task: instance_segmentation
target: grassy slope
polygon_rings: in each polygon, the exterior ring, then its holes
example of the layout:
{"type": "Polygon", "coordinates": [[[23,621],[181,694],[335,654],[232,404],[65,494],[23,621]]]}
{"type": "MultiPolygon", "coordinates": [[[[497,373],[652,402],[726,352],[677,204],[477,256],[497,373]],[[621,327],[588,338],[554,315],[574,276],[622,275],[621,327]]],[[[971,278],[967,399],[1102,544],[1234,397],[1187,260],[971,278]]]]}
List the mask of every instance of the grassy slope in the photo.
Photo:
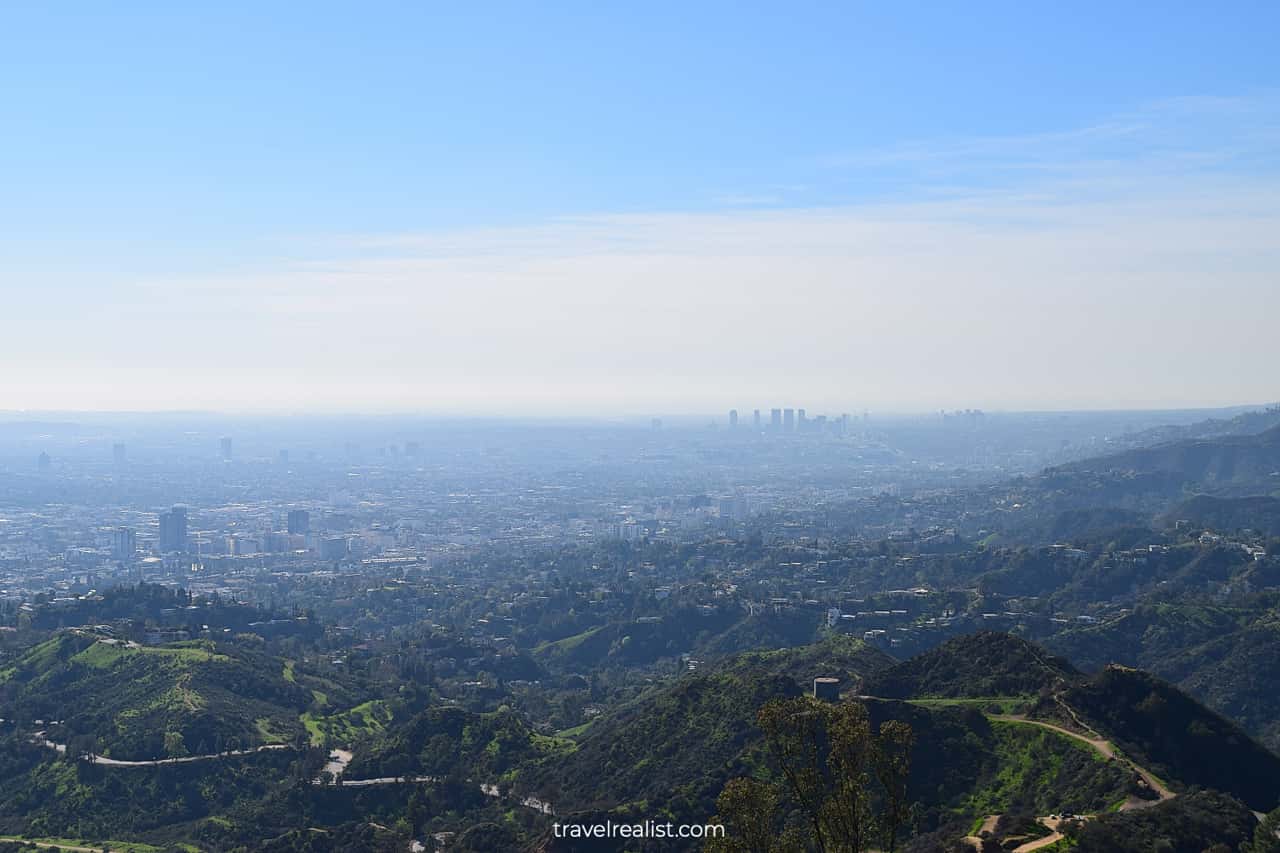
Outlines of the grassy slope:
{"type": "MultiPolygon", "coordinates": [[[[16,661],[0,705],[0,716],[29,723],[38,718],[62,723],[50,730],[50,737],[60,742],[91,737],[94,749],[104,756],[125,759],[151,759],[171,755],[176,734],[185,753],[206,753],[233,746],[245,747],[290,741],[306,731],[300,717],[315,704],[314,690],[321,685],[344,700],[351,697],[341,686],[302,673],[252,646],[198,641],[150,647],[131,647],[99,641],[67,631],[34,647],[16,661]]],[[[344,719],[341,727],[368,726],[385,721],[385,715],[371,707],[344,719]]]]}

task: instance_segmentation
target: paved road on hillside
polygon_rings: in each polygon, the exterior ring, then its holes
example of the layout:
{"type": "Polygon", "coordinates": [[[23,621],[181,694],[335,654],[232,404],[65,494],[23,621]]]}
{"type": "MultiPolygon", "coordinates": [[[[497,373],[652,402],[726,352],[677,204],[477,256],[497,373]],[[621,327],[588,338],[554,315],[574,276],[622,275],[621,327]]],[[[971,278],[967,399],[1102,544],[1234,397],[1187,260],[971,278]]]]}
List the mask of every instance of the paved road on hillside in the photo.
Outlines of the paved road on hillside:
{"type": "Polygon", "coordinates": [[[77,853],[103,853],[103,848],[71,845],[52,842],[44,842],[31,840],[13,836],[0,836],[0,842],[13,842],[22,843],[35,846],[40,848],[70,851],[77,851],[77,853]]]}
{"type": "MultiPolygon", "coordinates": [[[[89,762],[97,765],[117,767],[150,767],[198,762],[233,756],[253,755],[259,752],[293,748],[287,744],[270,744],[247,750],[233,750],[220,753],[148,760],[119,760],[91,754],[89,762]]],[[[65,755],[66,745],[45,740],[43,745],[65,755]]]]}

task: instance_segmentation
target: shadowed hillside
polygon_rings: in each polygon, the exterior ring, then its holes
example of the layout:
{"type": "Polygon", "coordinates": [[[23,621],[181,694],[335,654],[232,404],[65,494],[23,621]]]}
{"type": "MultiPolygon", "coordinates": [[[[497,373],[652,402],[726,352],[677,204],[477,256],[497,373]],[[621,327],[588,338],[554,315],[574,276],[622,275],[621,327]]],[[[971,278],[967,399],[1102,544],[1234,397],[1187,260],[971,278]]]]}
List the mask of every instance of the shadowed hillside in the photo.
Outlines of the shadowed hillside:
{"type": "Polygon", "coordinates": [[[1007,634],[992,632],[981,632],[955,638],[934,649],[867,677],[863,685],[863,692],[871,696],[902,699],[928,697],[965,698],[1028,696],[1079,677],[1079,673],[1064,660],[1050,655],[1029,642],[1007,634]]]}

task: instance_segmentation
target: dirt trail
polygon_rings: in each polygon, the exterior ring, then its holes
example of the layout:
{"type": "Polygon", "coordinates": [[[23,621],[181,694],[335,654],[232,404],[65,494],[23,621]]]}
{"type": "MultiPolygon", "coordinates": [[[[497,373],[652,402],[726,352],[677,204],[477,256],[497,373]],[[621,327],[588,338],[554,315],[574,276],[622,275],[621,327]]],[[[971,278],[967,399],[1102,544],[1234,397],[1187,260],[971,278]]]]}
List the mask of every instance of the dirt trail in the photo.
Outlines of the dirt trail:
{"type": "Polygon", "coordinates": [[[1065,837],[1057,828],[1061,821],[1051,817],[1046,818],[1038,818],[1039,822],[1051,830],[1050,834],[1041,838],[1023,844],[1015,848],[1013,853],[1028,853],[1051,845],[1065,837]]]}
{"type": "MultiPolygon", "coordinates": [[[[1156,792],[1158,800],[1145,800],[1130,796],[1120,807],[1121,811],[1145,808],[1173,798],[1177,795],[1170,790],[1152,773],[1117,752],[1114,745],[1084,724],[1070,707],[1062,703],[1064,707],[1081,728],[1092,733],[1094,738],[1049,722],[1029,719],[1024,715],[987,715],[990,720],[1036,726],[1087,744],[1106,759],[1119,761],[1134,771],[1150,789],[1156,792]]],[[[1063,820],[1055,816],[1037,817],[1037,821],[1052,831],[1049,835],[1030,841],[1015,848],[1013,853],[1029,853],[1050,846],[1065,837],[1058,829],[1063,820]]],[[[979,832],[992,832],[1000,815],[993,815],[986,818],[979,832]]],[[[961,840],[977,850],[981,850],[981,838],[977,836],[967,836],[961,840]]],[[[1093,815],[1082,816],[1085,820],[1093,815]]]]}
{"type": "Polygon", "coordinates": [[[1024,715],[1002,715],[988,715],[989,719],[999,721],[1033,725],[1051,730],[1087,744],[1108,759],[1115,758],[1114,746],[1104,738],[1098,737],[1092,738],[1058,725],[1042,721],[1029,719],[1024,715]]]}
{"type": "Polygon", "coordinates": [[[977,831],[974,835],[965,836],[961,841],[970,845],[976,850],[981,850],[982,842],[981,833],[993,833],[999,821],[1001,815],[997,814],[987,816],[977,831]]]}
{"type": "Polygon", "coordinates": [[[1141,808],[1171,799],[1177,796],[1152,773],[1124,756],[1117,754],[1113,744],[1109,741],[1100,737],[1092,738],[1048,722],[1028,719],[1021,715],[990,715],[989,718],[994,720],[1039,726],[1088,744],[1106,758],[1119,760],[1132,769],[1158,796],[1158,800],[1142,800],[1131,798],[1122,806],[1122,810],[1141,808]]]}

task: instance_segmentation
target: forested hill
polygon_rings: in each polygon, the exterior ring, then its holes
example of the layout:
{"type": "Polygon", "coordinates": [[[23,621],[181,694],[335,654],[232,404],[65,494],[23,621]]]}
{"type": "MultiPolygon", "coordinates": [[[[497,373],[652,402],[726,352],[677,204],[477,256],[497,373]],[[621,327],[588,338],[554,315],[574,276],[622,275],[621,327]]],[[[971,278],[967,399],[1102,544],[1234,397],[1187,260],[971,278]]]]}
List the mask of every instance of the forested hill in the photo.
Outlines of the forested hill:
{"type": "Polygon", "coordinates": [[[956,638],[939,647],[865,678],[862,689],[870,696],[917,700],[987,701],[1011,708],[1003,699],[1023,697],[1029,701],[1023,710],[1036,717],[1110,739],[1135,760],[1145,763],[1174,784],[1203,786],[1231,793],[1260,810],[1270,810],[1280,804],[1280,757],[1249,736],[1244,730],[1174,686],[1150,674],[1129,667],[1109,666],[1091,677],[1080,673],[1066,662],[1019,638],[990,631],[956,638]]]}
{"type": "MultiPolygon", "coordinates": [[[[1265,536],[1280,536],[1280,498],[1270,495],[1259,495],[1236,498],[1220,498],[1207,495],[1198,495],[1176,506],[1166,514],[1164,521],[1168,524],[1184,521],[1192,525],[1219,531],[1230,532],[1243,529],[1251,529],[1265,536]]],[[[1280,490],[1280,481],[1274,485],[1273,490],[1280,490]]]]}
{"type": "Polygon", "coordinates": [[[821,676],[840,678],[844,689],[854,691],[862,681],[894,666],[898,662],[884,652],[847,634],[832,634],[813,644],[783,648],[770,651],[745,652],[731,657],[719,663],[716,668],[731,673],[766,673],[772,675],[784,675],[795,679],[802,685],[810,684],[814,678],[821,676]]]}
{"type": "MultiPolygon", "coordinates": [[[[124,759],[200,751],[205,740],[239,738],[241,747],[288,737],[299,748],[320,693],[345,704],[362,699],[352,686],[321,679],[298,662],[282,661],[248,639],[134,647],[69,630],[34,646],[0,672],[0,714],[19,723],[6,742],[8,784],[0,790],[0,818],[30,834],[75,833],[76,811],[94,805],[97,824],[133,835],[197,840],[201,849],[236,850],[229,842],[287,811],[291,821],[272,824],[272,838],[339,821],[334,837],[370,850],[347,835],[357,827],[395,827],[403,840],[446,813],[476,838],[513,850],[544,837],[551,817],[520,803],[550,803],[559,822],[649,818],[701,823],[716,813],[719,797],[733,779],[776,780],[779,768],[757,714],[770,702],[805,696],[818,673],[842,678],[841,703],[864,705],[872,732],[893,721],[911,726],[909,795],[918,850],[945,849],[992,815],[1008,814],[1010,826],[1035,829],[1035,816],[1064,812],[1103,814],[1123,803],[1148,804],[1155,793],[1134,768],[1148,768],[1180,799],[1198,786],[1223,791],[1262,811],[1280,803],[1280,760],[1224,719],[1152,675],[1113,667],[1091,677],[1023,639],[991,631],[962,637],[899,664],[859,640],[829,635],[820,643],[768,652],[744,653],[647,688],[573,729],[554,731],[536,725],[510,704],[486,711],[423,694],[412,702],[387,700],[394,708],[358,739],[341,741],[356,752],[342,778],[376,783],[346,787],[316,784],[326,753],[296,748],[183,765],[114,767],[61,756],[31,738],[38,713],[53,738],[94,739],[96,750],[124,759]],[[127,819],[110,817],[128,794],[127,819]],[[76,796],[65,802],[54,793],[61,786],[76,796]]],[[[1193,818],[1207,837],[1238,818],[1237,800],[1210,797],[1154,808],[1148,821],[1167,834],[1193,818]]]]}
{"type": "Polygon", "coordinates": [[[1277,512],[1269,500],[1280,496],[1280,425],[1259,433],[1180,441],[1095,457],[1049,468],[1033,476],[1010,481],[991,491],[992,509],[973,518],[981,530],[996,531],[1011,542],[1045,542],[1068,541],[1083,537],[1123,542],[1147,539],[1179,520],[1228,529],[1248,527],[1266,532],[1277,529],[1277,512]]]}
{"type": "Polygon", "coordinates": [[[1074,475],[1089,473],[1126,473],[1152,487],[1161,487],[1174,495],[1192,485],[1204,491],[1240,494],[1263,492],[1280,487],[1280,425],[1255,435],[1227,436],[1212,439],[1183,441],[1070,463],[1050,470],[1049,474],[1074,475]]]}
{"type": "MultiPolygon", "coordinates": [[[[748,655],[714,673],[692,675],[643,696],[577,732],[512,775],[515,790],[552,802],[564,821],[618,819],[657,812],[674,821],[696,820],[714,811],[717,797],[731,779],[738,777],[771,778],[772,759],[756,715],[770,701],[798,697],[810,690],[788,675],[769,671],[785,659],[748,655]]],[[[910,795],[919,805],[920,829],[932,830],[955,821],[957,812],[972,817],[1017,804],[1029,809],[1099,810],[1134,793],[1124,768],[1099,762],[1091,751],[1066,738],[1035,727],[999,724],[974,705],[869,701],[867,706],[875,727],[894,719],[911,724],[915,739],[910,795]]],[[[803,666],[808,654],[798,648],[790,658],[803,666]]],[[[850,691],[845,701],[859,702],[850,691]]]]}
{"type": "Polygon", "coordinates": [[[1082,676],[1069,663],[1018,637],[996,632],[981,632],[955,638],[938,647],[896,665],[869,675],[863,682],[862,692],[870,696],[900,699],[933,697],[938,698],[971,698],[1033,695],[1042,690],[1058,687],[1082,676]]]}
{"type": "MultiPolygon", "coordinates": [[[[919,830],[951,842],[965,833],[955,829],[957,813],[970,822],[1003,810],[1103,812],[1120,800],[1155,796],[1152,790],[1124,768],[1147,766],[1176,793],[1203,787],[1223,791],[1262,811],[1280,805],[1280,759],[1232,724],[1165,682],[1140,672],[1112,669],[1091,677],[1029,642],[1004,634],[985,632],[959,638],[907,661],[862,672],[848,682],[843,701],[865,701],[876,727],[891,719],[909,723],[915,733],[911,794],[918,804],[919,830]],[[1103,750],[1115,750],[1123,759],[1105,760],[1103,750]]],[[[771,757],[754,715],[767,701],[805,694],[813,663],[840,660],[829,648],[813,647],[739,656],[708,674],[694,674],[651,692],[554,743],[521,747],[530,758],[509,774],[517,791],[554,802],[565,819],[627,819],[661,804],[667,817],[683,819],[711,809],[718,794],[733,777],[770,778],[771,757]]],[[[1217,811],[1196,817],[1198,824],[1232,823],[1241,808],[1233,798],[1208,798],[1192,809],[1217,811]]],[[[1189,820],[1185,808],[1162,808],[1152,819],[1161,826],[1189,820]]],[[[475,720],[475,731],[489,731],[489,725],[475,720]]],[[[514,755],[505,740],[499,750],[514,755]]]]}
{"type": "Polygon", "coordinates": [[[1280,425],[1280,405],[1271,405],[1265,408],[1245,411],[1230,418],[1211,418],[1187,425],[1166,425],[1126,435],[1122,439],[1134,447],[1145,447],[1182,441],[1213,439],[1232,436],[1256,435],[1280,425]]]}
{"type": "Polygon", "coordinates": [[[1048,646],[1093,671],[1113,662],[1145,669],[1178,685],[1212,708],[1241,724],[1271,749],[1280,749],[1280,692],[1273,688],[1280,676],[1280,612],[1275,607],[1235,606],[1220,604],[1163,602],[1139,607],[1117,619],[1104,624],[1072,630],[1050,638],[1048,646]]]}
{"type": "Polygon", "coordinates": [[[298,666],[267,654],[247,639],[237,642],[193,641],[147,646],[79,631],[63,631],[28,651],[0,673],[0,716],[24,728],[45,728],[47,739],[117,760],[148,760],[306,740],[307,734],[300,717],[323,696],[326,702],[348,699],[349,690],[331,680],[309,676],[298,666]]]}
{"type": "Polygon", "coordinates": [[[1280,757],[1254,740],[1238,726],[1171,685],[1147,673],[1125,667],[1111,666],[1095,677],[1074,683],[1058,697],[1088,724],[1110,737],[1120,748],[1167,779],[1218,790],[1235,795],[1255,810],[1268,811],[1280,804],[1280,757]]]}

